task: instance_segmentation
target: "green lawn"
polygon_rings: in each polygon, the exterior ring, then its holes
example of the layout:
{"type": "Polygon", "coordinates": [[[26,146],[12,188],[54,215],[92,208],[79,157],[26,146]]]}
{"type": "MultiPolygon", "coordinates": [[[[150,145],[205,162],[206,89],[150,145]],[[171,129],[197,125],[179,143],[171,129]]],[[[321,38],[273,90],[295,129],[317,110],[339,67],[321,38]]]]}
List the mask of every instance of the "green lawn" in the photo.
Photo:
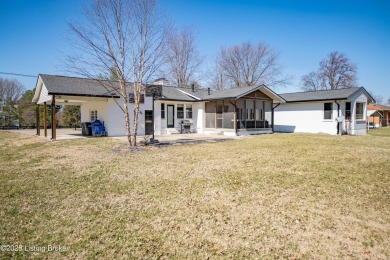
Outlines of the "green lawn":
{"type": "Polygon", "coordinates": [[[372,129],[371,128],[368,132],[369,135],[376,136],[385,136],[390,137],[390,127],[388,126],[386,127],[381,127],[372,129]]]}
{"type": "Polygon", "coordinates": [[[115,152],[125,143],[109,138],[86,139],[52,142],[46,142],[39,138],[0,132],[0,196],[1,200],[0,221],[0,245],[38,246],[57,245],[69,247],[65,252],[0,252],[0,258],[14,257],[23,258],[172,258],[176,259],[191,258],[311,258],[390,259],[390,140],[389,136],[390,128],[385,128],[380,136],[341,136],[290,134],[261,135],[233,141],[149,149],[141,152],[115,152]]]}

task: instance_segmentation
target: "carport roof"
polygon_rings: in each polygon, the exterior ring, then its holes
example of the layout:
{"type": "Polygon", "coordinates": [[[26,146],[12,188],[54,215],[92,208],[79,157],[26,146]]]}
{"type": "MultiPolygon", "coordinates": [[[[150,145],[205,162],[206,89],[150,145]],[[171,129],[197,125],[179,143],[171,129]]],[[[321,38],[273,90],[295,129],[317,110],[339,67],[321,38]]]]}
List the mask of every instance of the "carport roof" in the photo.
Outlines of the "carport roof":
{"type": "Polygon", "coordinates": [[[104,80],[81,78],[64,76],[39,74],[39,76],[44,84],[48,91],[48,94],[53,95],[87,96],[102,97],[118,97],[113,89],[119,89],[119,82],[104,80]]]}

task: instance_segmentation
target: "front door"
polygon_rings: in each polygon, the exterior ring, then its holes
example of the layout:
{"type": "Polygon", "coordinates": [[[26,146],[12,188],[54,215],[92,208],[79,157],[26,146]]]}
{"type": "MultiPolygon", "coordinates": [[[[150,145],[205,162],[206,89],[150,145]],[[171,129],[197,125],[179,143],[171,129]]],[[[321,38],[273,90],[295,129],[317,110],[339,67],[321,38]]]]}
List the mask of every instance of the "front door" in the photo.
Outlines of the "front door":
{"type": "Polygon", "coordinates": [[[153,133],[153,110],[145,110],[145,135],[152,135],[153,133]]]}
{"type": "Polygon", "coordinates": [[[167,127],[169,128],[173,128],[174,126],[174,105],[167,105],[167,127]]]}

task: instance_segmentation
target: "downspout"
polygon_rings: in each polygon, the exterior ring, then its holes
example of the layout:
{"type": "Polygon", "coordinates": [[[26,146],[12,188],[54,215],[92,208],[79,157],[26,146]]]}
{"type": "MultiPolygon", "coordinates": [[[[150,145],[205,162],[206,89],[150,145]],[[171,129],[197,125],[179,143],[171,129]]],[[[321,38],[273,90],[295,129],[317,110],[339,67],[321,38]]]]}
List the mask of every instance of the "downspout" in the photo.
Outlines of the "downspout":
{"type": "Polygon", "coordinates": [[[152,123],[153,129],[152,142],[150,143],[154,144],[155,142],[155,117],[154,119],[155,115],[155,103],[154,105],[155,99],[155,92],[153,92],[152,97],[152,123]]]}
{"type": "Polygon", "coordinates": [[[281,104],[279,103],[275,106],[276,107],[272,106],[272,132],[274,132],[274,112],[275,108],[276,108],[281,104]]]}
{"type": "MultiPolygon", "coordinates": [[[[340,105],[337,101],[336,99],[335,102],[336,103],[338,108],[337,111],[337,115],[339,118],[340,114],[340,105]]],[[[337,121],[337,135],[339,135],[340,131],[340,123],[341,122],[337,121]]]]}

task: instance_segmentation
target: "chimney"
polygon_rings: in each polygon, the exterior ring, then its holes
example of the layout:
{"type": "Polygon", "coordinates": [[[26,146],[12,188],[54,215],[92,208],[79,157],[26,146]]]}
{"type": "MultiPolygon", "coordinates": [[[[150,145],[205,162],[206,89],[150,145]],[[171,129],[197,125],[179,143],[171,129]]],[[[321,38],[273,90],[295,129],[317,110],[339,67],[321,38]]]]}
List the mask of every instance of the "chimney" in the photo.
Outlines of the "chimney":
{"type": "Polygon", "coordinates": [[[192,92],[195,92],[195,84],[192,84],[192,92]]]}
{"type": "Polygon", "coordinates": [[[208,95],[212,94],[211,93],[211,89],[209,87],[208,89],[208,95]]]}

